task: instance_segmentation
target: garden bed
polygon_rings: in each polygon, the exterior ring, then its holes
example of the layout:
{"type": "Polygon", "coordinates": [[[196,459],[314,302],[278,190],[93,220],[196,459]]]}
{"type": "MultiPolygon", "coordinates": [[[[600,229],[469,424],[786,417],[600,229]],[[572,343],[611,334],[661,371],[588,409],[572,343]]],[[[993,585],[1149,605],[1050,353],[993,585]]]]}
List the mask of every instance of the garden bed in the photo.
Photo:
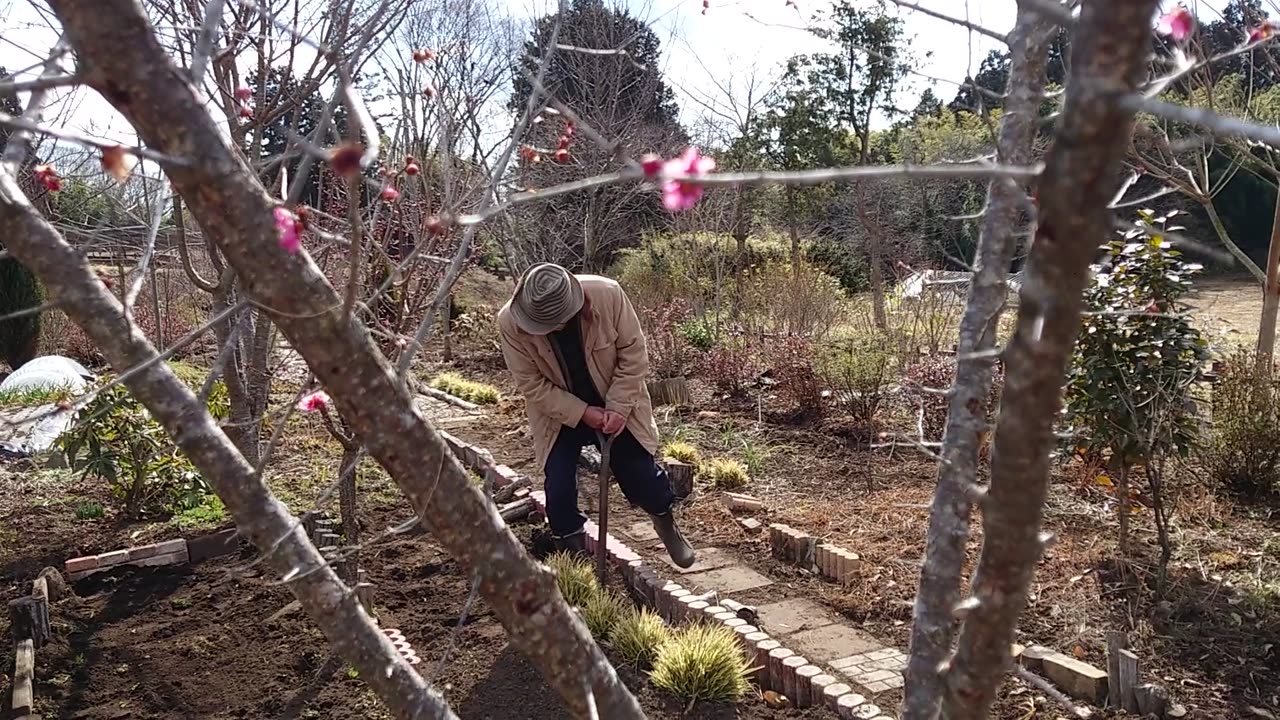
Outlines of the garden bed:
{"type": "MultiPolygon", "coordinates": [[[[72,585],[76,595],[54,606],[54,640],[41,650],[36,670],[38,710],[46,716],[98,720],[117,718],[211,718],[282,717],[293,706],[303,718],[386,717],[377,700],[345,667],[308,695],[301,695],[329,656],[328,646],[310,620],[298,610],[276,616],[293,599],[286,590],[248,566],[244,558],[228,557],[179,568],[121,568],[97,574],[72,585]]],[[[468,595],[468,582],[456,562],[420,533],[397,537],[363,554],[362,562],[375,586],[374,606],[383,627],[399,628],[423,660],[418,671],[430,678],[449,645],[468,595]]],[[[508,718],[517,706],[521,718],[557,720],[566,716],[559,698],[516,650],[508,645],[504,629],[481,601],[464,621],[450,658],[435,681],[459,715],[468,718],[508,718]]],[[[696,705],[687,715],[684,703],[653,688],[642,674],[618,664],[619,671],[652,717],[739,718],[832,718],[826,710],[773,710],[754,698],[738,706],[696,705]]],[[[380,527],[403,520],[407,507],[390,503],[365,514],[370,525],[380,527]]],[[[527,538],[528,524],[514,529],[527,538]]]]}
{"type": "MultiPolygon", "coordinates": [[[[1104,668],[1106,631],[1125,629],[1149,676],[1163,684],[1197,718],[1247,717],[1248,708],[1280,704],[1273,689],[1280,686],[1280,540],[1280,518],[1217,499],[1205,489],[1183,499],[1178,512],[1178,549],[1171,564],[1168,593],[1160,598],[1153,591],[1155,546],[1149,511],[1134,517],[1134,560],[1123,575],[1118,571],[1113,497],[1077,467],[1056,468],[1044,525],[1056,536],[1037,571],[1028,608],[1019,625],[1019,643],[1045,645],[1104,668]]],[[[715,494],[702,484],[683,512],[683,527],[696,545],[734,548],[747,564],[787,586],[788,594],[819,599],[878,638],[905,649],[909,642],[911,613],[936,469],[933,461],[908,445],[874,451],[850,449],[837,423],[802,428],[767,421],[770,405],[744,401],[715,401],[702,383],[693,381],[697,411],[659,413],[663,436],[692,442],[708,457],[732,457],[753,466],[753,479],[743,491],[764,499],[768,522],[784,522],[858,553],[864,561],[856,581],[845,588],[770,558],[767,534],[751,535],[738,526],[715,494]]],[[[519,406],[507,406],[487,420],[457,431],[524,473],[535,475],[519,406]]],[[[993,717],[1022,718],[1033,706],[1033,695],[1019,681],[1008,682],[993,717]]],[[[512,393],[508,379],[463,356],[458,365],[512,393]]],[[[981,545],[981,524],[973,523],[967,568],[971,569],[981,545]]],[[[594,481],[584,477],[582,508],[594,507],[594,481]]],[[[624,500],[614,493],[614,507],[619,516],[628,511],[624,500]]],[[[893,707],[900,695],[876,699],[884,707],[893,707]]]]}

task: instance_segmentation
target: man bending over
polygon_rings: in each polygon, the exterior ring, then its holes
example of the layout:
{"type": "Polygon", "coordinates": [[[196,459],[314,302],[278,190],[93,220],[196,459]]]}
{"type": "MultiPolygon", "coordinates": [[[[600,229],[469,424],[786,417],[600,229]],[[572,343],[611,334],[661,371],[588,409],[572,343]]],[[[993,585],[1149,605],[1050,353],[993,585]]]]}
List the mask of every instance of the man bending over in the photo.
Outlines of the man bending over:
{"type": "Polygon", "coordinates": [[[591,275],[576,276],[556,264],[543,263],[530,268],[521,279],[511,300],[497,314],[505,362],[526,401],[537,464],[544,469],[547,514],[557,549],[585,553],[584,515],[578,509],[576,468],[581,449],[588,444],[599,446],[597,433],[613,438],[610,467],[628,501],[646,510],[674,563],[687,568],[695,561],[694,551],[683,537],[671,512],[674,499],[665,470],[655,461],[659,436],[646,383],[649,365],[646,343],[636,312],[621,286],[612,279],[591,275]]]}

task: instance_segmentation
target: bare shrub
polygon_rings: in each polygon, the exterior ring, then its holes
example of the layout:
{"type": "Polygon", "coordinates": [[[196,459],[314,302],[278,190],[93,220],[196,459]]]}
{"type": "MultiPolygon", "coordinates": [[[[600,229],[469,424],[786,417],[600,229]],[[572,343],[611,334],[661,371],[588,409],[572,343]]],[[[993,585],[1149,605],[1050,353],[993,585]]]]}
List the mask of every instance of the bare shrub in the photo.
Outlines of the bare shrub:
{"type": "Polygon", "coordinates": [[[770,343],[766,352],[767,361],[777,383],[776,388],[778,394],[787,407],[806,419],[822,415],[823,408],[822,387],[813,362],[815,351],[813,343],[801,336],[789,336],[770,343]]]}
{"type": "Polygon", "coordinates": [[[1213,479],[1231,494],[1246,498],[1256,498],[1280,488],[1280,376],[1274,363],[1258,364],[1252,352],[1239,350],[1223,363],[1212,396],[1213,427],[1203,455],[1213,479]]]}

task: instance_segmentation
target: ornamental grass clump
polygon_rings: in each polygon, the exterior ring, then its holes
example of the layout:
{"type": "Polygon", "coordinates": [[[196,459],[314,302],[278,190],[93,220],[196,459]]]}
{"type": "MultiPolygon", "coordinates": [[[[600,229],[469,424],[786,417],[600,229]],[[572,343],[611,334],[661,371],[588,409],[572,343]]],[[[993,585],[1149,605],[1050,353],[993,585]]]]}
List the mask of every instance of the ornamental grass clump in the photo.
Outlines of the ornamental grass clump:
{"type": "Polygon", "coordinates": [[[593,568],[587,559],[575,554],[564,552],[557,552],[547,558],[546,563],[555,575],[558,587],[569,606],[584,607],[589,600],[601,592],[593,568]]]}
{"type": "Polygon", "coordinates": [[[581,608],[583,618],[593,636],[599,640],[608,639],[627,609],[627,603],[617,592],[596,587],[596,591],[587,597],[581,608]]]}
{"type": "Polygon", "coordinates": [[[664,456],[672,460],[688,465],[698,467],[701,463],[701,454],[697,447],[689,443],[681,441],[673,441],[666,444],[663,450],[664,456]]]}
{"type": "Polygon", "coordinates": [[[747,468],[740,462],[736,460],[723,458],[715,458],[702,468],[702,473],[713,487],[724,490],[732,490],[745,486],[749,480],[749,474],[747,468]]]}
{"type": "Polygon", "coordinates": [[[690,702],[736,703],[746,696],[750,688],[748,678],[752,669],[733,631],[725,626],[705,623],[692,623],[678,630],[658,648],[650,677],[654,685],[690,702]]]}
{"type": "Polygon", "coordinates": [[[651,668],[661,645],[671,638],[671,633],[661,617],[648,608],[630,608],[617,621],[609,635],[609,643],[614,652],[625,662],[637,668],[651,668]]]}

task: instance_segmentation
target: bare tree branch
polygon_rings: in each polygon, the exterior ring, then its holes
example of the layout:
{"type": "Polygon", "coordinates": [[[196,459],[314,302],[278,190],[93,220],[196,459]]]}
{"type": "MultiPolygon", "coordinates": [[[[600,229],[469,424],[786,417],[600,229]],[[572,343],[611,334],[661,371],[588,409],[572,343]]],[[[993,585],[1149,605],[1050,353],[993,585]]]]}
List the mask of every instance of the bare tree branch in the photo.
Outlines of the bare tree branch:
{"type": "Polygon", "coordinates": [[[1043,544],[1040,535],[1051,451],[1066,370],[1080,324],[1083,289],[1098,239],[1110,233],[1111,219],[1107,206],[1119,182],[1124,149],[1133,121],[1134,110],[1115,101],[1133,92],[1144,77],[1151,46],[1150,20],[1158,3],[1154,0],[1123,2],[1085,0],[1075,35],[1066,101],[1038,190],[1039,220],[1023,282],[1016,329],[1006,351],[1006,377],[992,456],[989,492],[984,504],[984,545],[971,583],[973,600],[961,630],[957,652],[948,669],[943,715],[948,720],[977,720],[987,717],[1000,681],[1011,665],[1011,645],[1043,544]]]}

